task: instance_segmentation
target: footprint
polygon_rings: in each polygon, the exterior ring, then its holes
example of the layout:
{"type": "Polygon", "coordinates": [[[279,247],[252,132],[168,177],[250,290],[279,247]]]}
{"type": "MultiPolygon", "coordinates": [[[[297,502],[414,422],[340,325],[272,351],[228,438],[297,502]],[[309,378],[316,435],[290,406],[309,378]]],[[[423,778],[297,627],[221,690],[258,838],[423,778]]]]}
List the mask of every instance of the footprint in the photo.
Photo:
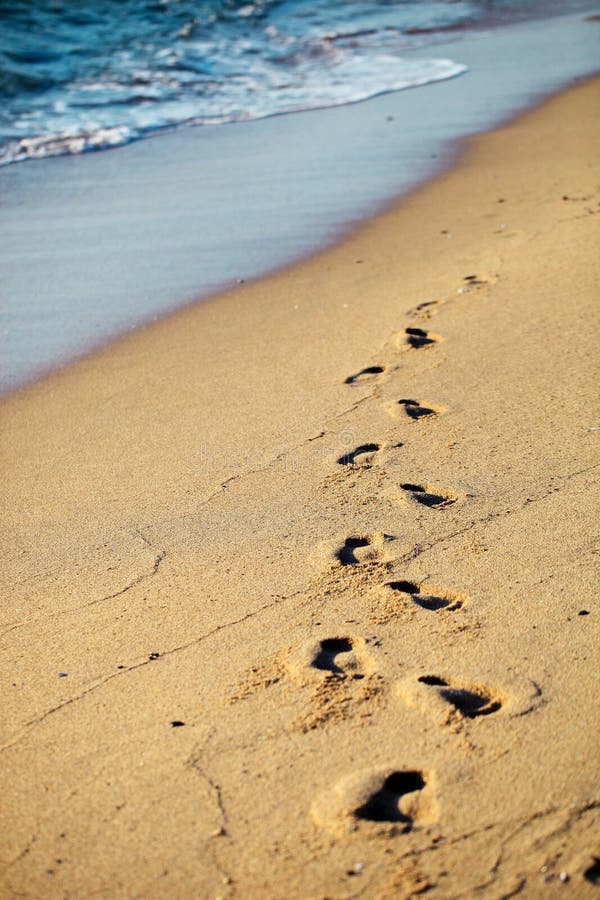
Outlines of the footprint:
{"type": "Polygon", "coordinates": [[[290,653],[287,662],[288,670],[302,682],[309,681],[315,683],[326,681],[359,681],[376,670],[366,639],[362,637],[342,634],[305,642],[290,653]]]}
{"type": "Polygon", "coordinates": [[[433,301],[425,301],[418,304],[412,309],[409,312],[409,314],[414,315],[419,315],[420,318],[430,318],[431,316],[432,308],[438,305],[440,301],[435,300],[433,301]]]}
{"type": "Polygon", "coordinates": [[[337,460],[338,464],[346,466],[351,466],[367,468],[371,467],[377,453],[380,449],[380,445],[376,443],[366,443],[355,448],[353,451],[342,456],[337,460]]]}
{"type": "Polygon", "coordinates": [[[439,336],[431,334],[423,329],[416,327],[408,327],[405,329],[406,341],[412,348],[418,349],[438,343],[441,339],[439,336]]]}
{"type": "Polygon", "coordinates": [[[523,715],[541,704],[542,691],[533,681],[509,672],[502,679],[502,684],[493,688],[488,686],[486,676],[479,673],[473,678],[453,678],[436,674],[413,674],[396,685],[396,693],[408,706],[419,710],[434,720],[439,726],[452,726],[456,729],[465,725],[467,720],[487,717],[500,712],[511,717],[523,715]]]}
{"type": "Polygon", "coordinates": [[[288,658],[288,670],[293,679],[303,687],[312,687],[312,691],[303,709],[293,722],[293,727],[305,733],[331,724],[353,719],[368,723],[386,695],[385,685],[368,648],[368,641],[361,637],[344,635],[310,641],[297,648],[288,658]]]}
{"type": "Polygon", "coordinates": [[[338,834],[350,833],[364,828],[387,836],[407,833],[434,822],[437,817],[437,805],[433,788],[433,775],[419,769],[399,767],[375,771],[363,770],[341,779],[329,790],[320,795],[313,804],[311,811],[314,820],[319,826],[338,834]]]}
{"type": "Polygon", "coordinates": [[[418,677],[418,682],[439,689],[438,693],[441,698],[452,706],[465,718],[475,718],[479,716],[486,716],[498,711],[502,705],[502,701],[490,691],[487,687],[479,685],[462,685],[434,675],[427,675],[418,677]]]}
{"type": "MultiPolygon", "coordinates": [[[[397,539],[393,535],[380,532],[363,532],[359,531],[344,537],[332,538],[320,542],[316,545],[310,558],[314,565],[319,567],[326,582],[331,584],[336,583],[340,577],[340,567],[344,567],[348,574],[355,569],[363,569],[369,571],[388,562],[391,556],[388,545],[397,539]]],[[[340,472],[337,478],[345,480],[345,475],[340,472]]]]}
{"type": "Polygon", "coordinates": [[[482,286],[488,284],[488,279],[481,277],[476,274],[471,274],[463,277],[463,279],[466,285],[466,289],[474,287],[482,286]]]}
{"type": "Polygon", "coordinates": [[[395,771],[386,777],[380,788],[370,795],[365,804],[355,810],[354,814],[357,818],[377,822],[400,822],[404,824],[407,831],[411,828],[413,819],[406,808],[407,804],[400,803],[403,797],[423,790],[426,785],[425,779],[420,771],[411,770],[395,771]]]}
{"type": "Polygon", "coordinates": [[[463,294],[475,289],[495,284],[498,280],[498,276],[493,274],[479,274],[469,274],[463,277],[463,287],[459,288],[458,293],[463,294]]]}
{"type": "Polygon", "coordinates": [[[455,611],[463,607],[466,600],[466,596],[450,591],[443,591],[431,589],[431,591],[423,590],[423,586],[415,582],[404,580],[390,581],[384,586],[389,590],[403,595],[418,606],[429,611],[436,611],[444,609],[448,611],[455,611]]]}
{"type": "Polygon", "coordinates": [[[357,640],[350,637],[323,638],[315,649],[314,656],[310,665],[314,668],[331,674],[341,678],[361,679],[366,675],[361,664],[361,657],[365,655],[364,640],[360,646],[357,640]]]}
{"type": "Polygon", "coordinates": [[[429,485],[416,484],[410,483],[405,483],[400,485],[402,489],[410,494],[412,499],[421,504],[430,508],[439,509],[449,506],[456,502],[458,496],[429,485]]]}
{"type": "Polygon", "coordinates": [[[383,554],[383,546],[386,541],[390,539],[390,536],[379,533],[372,535],[362,535],[350,536],[346,538],[343,545],[336,550],[334,555],[336,560],[343,566],[355,566],[366,563],[380,561],[383,554]]]}
{"type": "Polygon", "coordinates": [[[369,547],[370,543],[369,539],[365,537],[347,537],[343,546],[337,551],[336,556],[342,565],[346,566],[360,564],[362,554],[357,555],[356,550],[359,548],[369,547]]]}
{"type": "Polygon", "coordinates": [[[355,384],[370,381],[375,379],[385,371],[385,367],[377,365],[372,365],[364,368],[353,375],[347,377],[344,382],[346,384],[355,384]]]}
{"type": "Polygon", "coordinates": [[[418,420],[423,418],[434,417],[443,412],[442,408],[428,405],[425,404],[413,399],[401,399],[396,402],[401,406],[403,406],[405,412],[408,417],[414,420],[418,420]]]}

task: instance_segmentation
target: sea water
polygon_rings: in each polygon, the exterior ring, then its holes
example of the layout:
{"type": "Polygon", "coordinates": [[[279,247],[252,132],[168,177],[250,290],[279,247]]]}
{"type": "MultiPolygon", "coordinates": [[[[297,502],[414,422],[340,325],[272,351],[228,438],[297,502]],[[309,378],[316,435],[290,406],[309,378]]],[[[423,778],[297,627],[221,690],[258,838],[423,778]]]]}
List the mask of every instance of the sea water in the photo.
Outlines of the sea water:
{"type": "Polygon", "coordinates": [[[325,0],[85,0],[0,0],[0,163],[66,153],[77,153],[119,145],[174,126],[238,122],[283,113],[356,102],[383,92],[414,87],[461,74],[466,68],[457,61],[436,56],[435,44],[447,37],[512,21],[589,5],[582,1],[547,0],[406,0],[402,2],[325,0]],[[419,46],[431,46],[431,58],[407,59],[406,51],[419,46]]]}

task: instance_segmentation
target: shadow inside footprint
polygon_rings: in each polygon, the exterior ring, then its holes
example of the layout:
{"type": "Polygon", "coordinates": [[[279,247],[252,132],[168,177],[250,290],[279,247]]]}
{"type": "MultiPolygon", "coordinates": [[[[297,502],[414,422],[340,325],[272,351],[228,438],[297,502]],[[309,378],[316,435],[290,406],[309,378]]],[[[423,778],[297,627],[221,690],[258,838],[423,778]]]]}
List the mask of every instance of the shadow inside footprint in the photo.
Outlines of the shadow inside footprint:
{"type": "Polygon", "coordinates": [[[588,866],[583,873],[585,880],[594,885],[600,885],[600,857],[595,856],[591,865],[588,866]]]}
{"type": "Polygon", "coordinates": [[[422,608],[431,611],[436,611],[442,609],[446,609],[452,611],[461,608],[463,601],[457,596],[450,593],[444,595],[422,594],[420,585],[414,582],[404,580],[387,582],[387,587],[393,590],[408,595],[413,602],[422,608]]]}
{"type": "Polygon", "coordinates": [[[351,452],[340,457],[337,461],[339,465],[352,465],[368,467],[371,465],[374,454],[379,451],[381,445],[374,443],[369,443],[358,446],[351,452]]]}
{"type": "Polygon", "coordinates": [[[336,556],[342,565],[357,565],[359,561],[354,552],[357,548],[370,546],[370,540],[365,537],[349,537],[345,539],[344,546],[337,551],[336,556]]]}
{"type": "Polygon", "coordinates": [[[405,483],[400,485],[401,488],[411,494],[412,498],[419,503],[430,508],[439,509],[450,505],[456,502],[457,497],[447,494],[442,493],[425,485],[405,483]]]}
{"type": "MultiPolygon", "coordinates": [[[[354,649],[354,644],[351,638],[344,637],[342,638],[330,638],[324,639],[320,642],[318,651],[311,665],[317,669],[327,671],[339,675],[346,675],[345,668],[340,665],[336,662],[337,657],[343,654],[351,653],[354,649]]],[[[363,678],[363,674],[359,672],[353,672],[352,677],[356,679],[363,678]]]]}
{"type": "Polygon", "coordinates": [[[415,327],[407,327],[405,331],[407,343],[413,348],[418,349],[438,342],[438,338],[431,336],[428,332],[423,329],[415,327]]]}
{"type": "Polygon", "coordinates": [[[415,400],[411,399],[400,399],[397,404],[404,406],[406,414],[413,420],[418,420],[422,418],[437,416],[439,411],[431,407],[426,406],[415,400]]]}
{"type": "Polygon", "coordinates": [[[358,372],[346,378],[344,382],[346,384],[354,384],[369,380],[384,372],[384,367],[376,365],[370,366],[364,368],[358,372]]]}
{"type": "Polygon", "coordinates": [[[412,825],[412,817],[402,812],[399,803],[400,799],[405,795],[423,790],[426,784],[425,780],[421,772],[409,770],[394,772],[387,777],[379,790],[370,796],[366,803],[356,810],[354,814],[356,818],[377,822],[405,823],[408,831],[412,825]]]}
{"type": "Polygon", "coordinates": [[[420,311],[427,308],[437,305],[439,301],[425,301],[420,303],[415,307],[415,311],[420,311]]]}
{"type": "Polygon", "coordinates": [[[480,686],[460,687],[452,684],[446,680],[437,676],[420,676],[418,681],[425,684],[442,688],[439,693],[442,698],[456,709],[466,718],[474,718],[480,716],[489,715],[501,709],[501,702],[490,693],[487,688],[480,686]]]}
{"type": "Polygon", "coordinates": [[[468,287],[482,286],[488,283],[487,279],[481,278],[475,274],[471,274],[463,277],[463,281],[467,284],[468,287]]]}

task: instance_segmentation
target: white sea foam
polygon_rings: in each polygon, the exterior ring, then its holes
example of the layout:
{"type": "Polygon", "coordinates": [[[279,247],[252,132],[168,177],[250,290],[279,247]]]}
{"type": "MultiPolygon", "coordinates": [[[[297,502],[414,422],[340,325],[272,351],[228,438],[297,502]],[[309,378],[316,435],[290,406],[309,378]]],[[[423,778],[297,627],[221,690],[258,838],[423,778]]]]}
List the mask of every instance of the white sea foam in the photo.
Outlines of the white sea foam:
{"type": "Polygon", "coordinates": [[[257,60],[252,73],[212,82],[181,78],[175,81],[165,77],[164,73],[141,86],[135,97],[130,99],[131,89],[116,81],[80,82],[73,86],[74,98],[64,97],[35,117],[22,120],[20,124],[30,133],[0,145],[0,165],[27,159],[79,153],[122,145],[157,130],[186,125],[220,124],[264,118],[269,116],[359,102],[383,93],[407,89],[458,76],[466,71],[466,67],[449,59],[408,60],[388,52],[371,54],[332,47],[324,65],[317,66],[311,58],[297,60],[294,66],[277,67],[264,60],[257,60]]]}

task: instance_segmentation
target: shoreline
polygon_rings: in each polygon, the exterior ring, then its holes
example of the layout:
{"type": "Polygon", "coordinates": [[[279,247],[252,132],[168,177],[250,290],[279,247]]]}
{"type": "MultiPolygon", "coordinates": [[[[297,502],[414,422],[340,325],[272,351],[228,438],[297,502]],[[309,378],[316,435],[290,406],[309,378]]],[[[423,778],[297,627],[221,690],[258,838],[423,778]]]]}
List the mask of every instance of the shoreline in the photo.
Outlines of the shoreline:
{"type": "Polygon", "coordinates": [[[2,550],[8,601],[2,634],[7,694],[0,750],[4,757],[5,895],[90,896],[351,897],[360,889],[375,897],[477,893],[486,897],[541,890],[579,897],[591,892],[598,817],[595,722],[599,719],[591,663],[598,638],[598,611],[591,571],[598,413],[593,392],[598,196],[597,124],[589,117],[600,88],[598,77],[552,99],[494,132],[471,138],[457,165],[323,253],[252,284],[175,314],[1,400],[6,537],[2,550]]]}
{"type": "MultiPolygon", "coordinates": [[[[530,26],[513,25],[494,33],[435,47],[436,54],[452,54],[471,68],[466,75],[420,88],[379,96],[363,103],[236,125],[236,129],[194,128],[98,154],[35,161],[0,171],[3,201],[0,211],[0,267],[4,272],[4,344],[1,386],[5,392],[86,354],[137,327],[234,286],[282,269],[340,241],[362,220],[378,214],[450,165],[465,134],[484,131],[596,67],[595,26],[575,15],[530,26]]],[[[431,55],[428,48],[409,52],[411,59],[431,55]]]]}

